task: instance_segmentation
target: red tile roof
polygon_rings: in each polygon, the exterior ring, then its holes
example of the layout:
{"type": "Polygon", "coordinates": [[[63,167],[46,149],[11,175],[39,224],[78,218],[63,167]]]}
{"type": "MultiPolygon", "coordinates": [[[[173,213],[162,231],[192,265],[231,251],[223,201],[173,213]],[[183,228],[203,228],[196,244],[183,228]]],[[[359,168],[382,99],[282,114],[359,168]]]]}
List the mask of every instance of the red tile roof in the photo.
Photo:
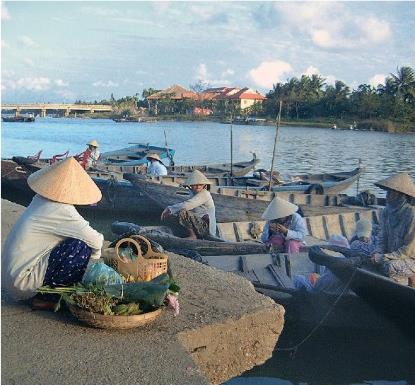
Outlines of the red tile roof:
{"type": "Polygon", "coordinates": [[[147,97],[148,100],[156,100],[165,98],[169,97],[171,99],[179,100],[187,98],[188,99],[197,99],[198,97],[196,93],[192,91],[188,90],[183,87],[179,85],[174,85],[166,89],[153,94],[147,97]]]}

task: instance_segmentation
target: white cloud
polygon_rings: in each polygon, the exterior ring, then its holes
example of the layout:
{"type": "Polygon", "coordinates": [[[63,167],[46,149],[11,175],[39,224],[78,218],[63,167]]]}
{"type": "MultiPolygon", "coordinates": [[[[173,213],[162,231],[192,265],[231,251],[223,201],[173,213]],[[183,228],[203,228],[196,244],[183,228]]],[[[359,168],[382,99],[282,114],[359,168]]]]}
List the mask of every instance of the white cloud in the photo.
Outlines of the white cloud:
{"type": "Polygon", "coordinates": [[[228,68],[226,70],[222,72],[221,76],[224,77],[231,76],[235,74],[235,71],[233,69],[229,68],[228,68]]]}
{"type": "Polygon", "coordinates": [[[27,66],[33,67],[34,65],[34,63],[32,59],[28,58],[24,58],[23,61],[27,66]]]}
{"type": "Polygon", "coordinates": [[[222,75],[220,79],[215,79],[209,72],[206,64],[201,62],[197,68],[196,73],[194,77],[197,81],[201,81],[206,84],[209,84],[209,86],[225,86],[230,85],[230,81],[224,78],[226,77],[226,76],[235,74],[234,73],[233,69],[228,69],[223,72],[222,71],[222,75]]]}
{"type": "Polygon", "coordinates": [[[320,71],[315,66],[311,65],[302,73],[305,75],[310,76],[314,74],[320,74],[320,71]]]}
{"type": "Polygon", "coordinates": [[[71,100],[76,100],[76,96],[78,96],[72,91],[64,89],[65,90],[60,89],[56,91],[55,90],[55,95],[56,94],[64,99],[71,100]]]}
{"type": "Polygon", "coordinates": [[[19,79],[15,81],[11,80],[8,81],[6,85],[11,88],[14,89],[22,89],[36,91],[41,91],[49,89],[51,84],[51,80],[49,78],[43,77],[32,78],[30,77],[25,77],[19,79]]]}
{"type": "Polygon", "coordinates": [[[272,88],[273,85],[281,81],[283,81],[282,77],[289,73],[293,70],[290,64],[283,61],[277,60],[270,62],[266,61],[261,63],[259,66],[249,71],[249,75],[256,85],[265,88],[272,88]]]}
{"type": "Polygon", "coordinates": [[[385,74],[375,74],[374,76],[369,79],[369,84],[375,87],[376,87],[380,84],[385,84],[385,80],[386,76],[385,74]]]}
{"type": "Polygon", "coordinates": [[[207,80],[209,77],[209,76],[206,64],[202,63],[200,64],[199,64],[196,75],[196,77],[198,80],[207,81],[207,80]]]}
{"type": "Polygon", "coordinates": [[[327,2],[277,2],[274,7],[281,15],[289,26],[303,33],[310,38],[313,43],[320,48],[329,49],[348,49],[359,48],[373,44],[379,44],[388,40],[391,36],[391,28],[387,21],[362,13],[357,14],[353,13],[346,3],[326,1],[327,2]]]}
{"type": "Polygon", "coordinates": [[[9,47],[8,43],[4,40],[2,38],[1,43],[1,48],[7,48],[9,47]]]}
{"type": "Polygon", "coordinates": [[[32,47],[36,46],[36,44],[29,36],[25,35],[18,37],[18,41],[24,45],[24,46],[28,47],[32,47]]]}
{"type": "Polygon", "coordinates": [[[323,76],[325,79],[325,83],[328,85],[332,85],[334,86],[336,79],[337,78],[333,75],[326,75],[328,76],[323,76]]]}
{"type": "Polygon", "coordinates": [[[391,30],[389,24],[385,21],[379,20],[371,16],[366,22],[361,25],[361,29],[365,34],[368,40],[374,43],[380,43],[389,39],[391,35],[391,30]]]}
{"type": "Polygon", "coordinates": [[[59,79],[55,79],[57,80],[54,80],[55,85],[59,87],[66,87],[70,84],[69,83],[64,81],[65,80],[59,79]]]}
{"type": "Polygon", "coordinates": [[[2,2],[1,7],[1,20],[5,21],[6,20],[10,20],[11,18],[10,14],[9,14],[8,10],[2,2]]]}
{"type": "Polygon", "coordinates": [[[101,80],[94,82],[92,85],[95,87],[118,87],[119,85],[119,84],[110,80],[106,81],[102,81],[101,80]]]}

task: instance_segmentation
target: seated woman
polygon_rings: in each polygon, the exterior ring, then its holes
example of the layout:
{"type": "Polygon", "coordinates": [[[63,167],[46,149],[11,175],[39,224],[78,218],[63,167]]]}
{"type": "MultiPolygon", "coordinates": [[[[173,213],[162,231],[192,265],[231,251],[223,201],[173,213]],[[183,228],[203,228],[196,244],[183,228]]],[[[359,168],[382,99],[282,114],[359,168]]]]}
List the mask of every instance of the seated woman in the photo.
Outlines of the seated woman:
{"type": "Polygon", "coordinates": [[[358,252],[364,255],[369,258],[373,254],[375,250],[377,238],[372,232],[372,223],[368,220],[364,219],[360,219],[356,224],[355,234],[352,238],[350,244],[350,249],[358,252]]]}
{"type": "Polygon", "coordinates": [[[211,183],[199,170],[194,170],[187,179],[185,184],[190,187],[192,193],[192,197],[186,201],[169,206],[161,213],[161,220],[166,222],[176,230],[185,230],[187,238],[194,239],[205,239],[216,235],[216,227],[215,206],[211,195],[206,187],[211,183]]]}
{"type": "Polygon", "coordinates": [[[168,174],[167,169],[163,163],[162,162],[158,154],[154,154],[152,153],[147,155],[147,160],[149,160],[150,164],[147,170],[147,174],[154,176],[161,176],[166,175],[168,174]]]}
{"type": "Polygon", "coordinates": [[[379,240],[375,252],[371,258],[371,262],[380,267],[382,273],[398,281],[404,282],[415,273],[415,207],[411,205],[411,201],[415,196],[415,185],[409,175],[405,173],[400,173],[375,183],[375,185],[387,191],[386,200],[386,205],[381,214],[379,240]]]}
{"type": "MultiPolygon", "coordinates": [[[[12,228],[5,242],[2,258],[2,286],[18,299],[28,299],[34,297],[38,288],[44,285],[57,286],[67,286],[81,281],[90,259],[100,259],[103,235],[91,228],[88,222],[82,218],[73,205],[85,205],[97,203],[101,198],[101,192],[90,177],[72,156],[54,165],[44,168],[30,175],[27,182],[30,187],[36,194],[30,204],[12,228]]],[[[38,295],[31,301],[34,308],[50,309],[55,304],[45,300],[44,296],[38,295]]]]}
{"type": "Polygon", "coordinates": [[[299,208],[295,205],[278,197],[275,197],[268,206],[262,216],[262,218],[267,220],[261,236],[261,241],[269,245],[284,248],[285,251],[289,253],[294,253],[299,252],[307,231],[304,220],[297,212],[299,208]]]}
{"type": "Polygon", "coordinates": [[[91,140],[91,141],[87,143],[88,148],[82,153],[78,155],[75,156],[76,160],[78,160],[84,169],[87,170],[94,168],[100,156],[100,152],[98,149],[99,145],[96,140],[91,140]]]}

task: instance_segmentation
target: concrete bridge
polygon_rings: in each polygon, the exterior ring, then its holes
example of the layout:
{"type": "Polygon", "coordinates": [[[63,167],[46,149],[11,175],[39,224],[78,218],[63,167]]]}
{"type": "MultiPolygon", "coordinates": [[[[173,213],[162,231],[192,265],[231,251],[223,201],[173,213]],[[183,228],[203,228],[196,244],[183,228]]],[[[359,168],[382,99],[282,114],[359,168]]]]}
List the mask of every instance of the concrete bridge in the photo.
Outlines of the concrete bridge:
{"type": "Polygon", "coordinates": [[[2,112],[5,111],[15,111],[15,115],[18,117],[21,112],[36,112],[38,111],[41,117],[45,117],[48,111],[64,111],[64,116],[68,116],[72,112],[88,112],[92,113],[99,112],[112,112],[112,105],[90,104],[72,104],[50,103],[26,103],[24,104],[2,104],[1,107],[2,112]]]}

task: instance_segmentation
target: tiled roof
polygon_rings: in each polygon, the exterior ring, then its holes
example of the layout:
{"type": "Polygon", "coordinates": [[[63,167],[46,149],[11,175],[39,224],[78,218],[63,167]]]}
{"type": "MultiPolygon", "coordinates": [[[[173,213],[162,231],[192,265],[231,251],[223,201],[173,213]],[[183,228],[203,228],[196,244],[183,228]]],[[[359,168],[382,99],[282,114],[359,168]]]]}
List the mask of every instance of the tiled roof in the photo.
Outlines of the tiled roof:
{"type": "Polygon", "coordinates": [[[174,85],[164,90],[163,90],[151,95],[151,96],[147,97],[147,99],[152,100],[162,99],[168,97],[171,99],[175,99],[178,100],[186,98],[191,99],[197,99],[197,96],[198,97],[196,93],[190,90],[188,90],[183,87],[179,85],[174,85]]]}
{"type": "Polygon", "coordinates": [[[230,99],[231,99],[260,100],[264,100],[267,98],[262,95],[256,91],[254,91],[248,88],[243,88],[236,93],[228,96],[225,98],[230,99]]]}

